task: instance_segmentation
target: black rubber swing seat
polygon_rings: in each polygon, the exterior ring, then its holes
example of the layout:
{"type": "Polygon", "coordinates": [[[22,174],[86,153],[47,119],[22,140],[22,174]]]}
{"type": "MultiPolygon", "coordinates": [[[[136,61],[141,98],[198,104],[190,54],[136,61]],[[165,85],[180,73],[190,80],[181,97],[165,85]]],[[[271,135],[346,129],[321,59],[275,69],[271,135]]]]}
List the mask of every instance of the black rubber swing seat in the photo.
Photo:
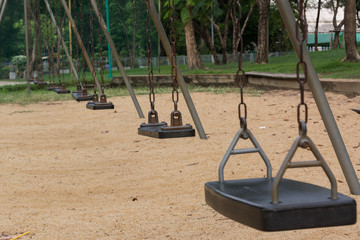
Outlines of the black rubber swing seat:
{"type": "Polygon", "coordinates": [[[261,178],[255,179],[230,180],[222,183],[218,181],[214,182],[207,182],[205,185],[205,193],[206,203],[218,212],[231,219],[259,230],[268,231],[275,231],[319,227],[323,227],[344,225],[348,225],[356,223],[356,203],[354,199],[339,193],[337,199],[330,199],[330,190],[316,185],[285,179],[282,180],[279,186],[279,196],[280,200],[279,204],[272,204],[271,192],[273,179],[268,179],[261,178]]]}
{"type": "Polygon", "coordinates": [[[37,81],[35,82],[34,80],[34,84],[35,84],[39,86],[44,86],[48,85],[48,83],[44,81],[37,81]]]}
{"type": "Polygon", "coordinates": [[[88,93],[86,94],[88,95],[83,95],[83,91],[74,91],[72,92],[72,96],[76,101],[80,102],[81,101],[89,101],[93,100],[94,96],[88,93]]]}
{"type": "Polygon", "coordinates": [[[360,109],[350,109],[352,110],[359,114],[360,114],[360,109]]]}
{"type": "Polygon", "coordinates": [[[71,92],[69,89],[59,87],[55,87],[54,90],[56,93],[61,94],[67,94],[71,92]]]}
{"type": "Polygon", "coordinates": [[[160,122],[162,123],[152,124],[144,124],[146,123],[141,124],[139,128],[138,129],[138,134],[155,138],[161,138],[159,139],[168,138],[191,137],[195,136],[195,131],[190,124],[188,124],[181,126],[168,126],[166,122],[160,122]]]}
{"type": "Polygon", "coordinates": [[[219,167],[219,181],[209,182],[205,183],[205,199],[207,204],[220,213],[229,218],[251,227],[265,231],[275,231],[310,228],[348,225],[356,223],[356,200],[337,192],[337,182],[335,177],[315,145],[312,141],[306,134],[306,123],[301,120],[301,130],[299,135],[295,140],[289,151],[278,172],[276,177],[272,177],[270,161],[255,138],[249,130],[245,128],[238,131],[224,156],[219,167]],[[247,154],[249,153],[259,153],[265,163],[267,170],[267,178],[244,179],[224,181],[224,169],[228,160],[231,155],[247,154]],[[331,189],[326,188],[308,183],[286,179],[282,178],[287,168],[301,168],[303,167],[321,167],[330,181],[331,189]],[[292,162],[292,159],[299,147],[311,150],[316,160],[308,161],[300,161],[292,162]],[[236,144],[240,138],[245,139],[250,139],[255,148],[235,149],[236,144]]]}
{"type": "Polygon", "coordinates": [[[57,87],[55,85],[49,84],[45,89],[45,90],[50,91],[55,91],[53,90],[57,87]]]}
{"type": "Polygon", "coordinates": [[[93,102],[88,102],[86,106],[87,109],[96,110],[101,110],[114,109],[114,106],[112,102],[108,102],[104,103],[100,102],[96,102],[92,101],[93,102]]]}

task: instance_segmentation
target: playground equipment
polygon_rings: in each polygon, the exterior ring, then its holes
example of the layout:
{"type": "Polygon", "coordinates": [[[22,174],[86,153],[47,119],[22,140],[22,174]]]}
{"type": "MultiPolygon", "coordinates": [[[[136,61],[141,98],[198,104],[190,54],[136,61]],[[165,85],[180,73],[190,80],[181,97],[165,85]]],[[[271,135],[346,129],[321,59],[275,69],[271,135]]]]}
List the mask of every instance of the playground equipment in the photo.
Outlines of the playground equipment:
{"type": "MultiPolygon", "coordinates": [[[[77,86],[77,90],[72,92],[72,95],[75,100],[79,102],[82,101],[89,101],[93,100],[94,96],[88,93],[87,89],[88,87],[86,78],[86,74],[85,70],[86,66],[84,57],[82,56],[81,66],[82,70],[80,71],[82,74],[82,81],[79,80],[77,86]]],[[[80,1],[79,14],[76,14],[77,18],[76,20],[80,22],[80,33],[83,38],[84,34],[84,29],[83,12],[83,5],[82,1],[80,1]]],[[[76,44],[76,56],[77,62],[79,59],[79,46],[80,45],[76,44]]],[[[77,13],[76,5],[76,1],[73,1],[73,6],[72,8],[75,13],[77,13]]],[[[71,23],[69,33],[71,36],[71,23]]],[[[72,71],[73,75],[77,71],[72,71]]]]}
{"type": "MultiPolygon", "coordinates": [[[[257,229],[267,231],[273,231],[354,224],[356,220],[356,203],[354,199],[337,192],[337,186],[335,177],[313,142],[307,135],[308,110],[304,96],[304,86],[308,79],[309,67],[311,63],[305,59],[304,40],[301,33],[304,33],[303,0],[298,0],[298,7],[299,18],[296,22],[292,19],[285,18],[282,11],[283,20],[295,24],[296,33],[289,31],[294,47],[297,42],[299,61],[297,65],[297,78],[300,85],[300,102],[297,109],[297,116],[299,127],[299,135],[295,140],[276,176],[272,177],[270,162],[254,136],[247,127],[247,108],[243,96],[243,89],[246,83],[246,76],[241,64],[242,40],[240,35],[241,52],[239,54],[239,68],[237,72],[237,82],[240,89],[240,102],[238,106],[238,111],[240,123],[240,129],[235,136],[219,166],[219,181],[205,183],[205,197],[207,204],[222,214],[229,218],[257,229]],[[267,178],[261,178],[224,181],[224,169],[230,155],[259,153],[267,167],[267,178]],[[321,167],[331,183],[331,190],[312,184],[282,178],[287,168],[302,168],[304,167],[321,167]],[[292,162],[292,160],[298,148],[308,148],[317,160],[311,161],[292,162]],[[255,148],[234,149],[240,139],[245,140],[250,139],[255,148]],[[300,80],[300,66],[304,69],[305,80],[300,80]]],[[[278,0],[277,4],[287,11],[292,12],[289,4],[278,0]]],[[[236,24],[240,25],[241,11],[241,6],[238,0],[239,10],[239,17],[236,24]]]]}
{"type": "Polygon", "coordinates": [[[171,28],[170,37],[172,45],[172,50],[171,63],[172,67],[171,76],[173,83],[172,100],[174,104],[174,110],[171,114],[171,126],[168,126],[166,122],[159,123],[157,110],[156,112],[155,107],[155,98],[153,78],[152,56],[150,27],[151,29],[150,16],[149,14],[150,4],[149,0],[146,0],[147,12],[147,18],[146,22],[147,30],[147,39],[148,61],[148,66],[149,74],[148,72],[149,87],[150,91],[149,94],[149,98],[151,109],[148,114],[148,123],[142,123],[138,129],[138,134],[158,138],[165,138],[188,137],[195,136],[195,131],[190,124],[183,125],[181,112],[177,109],[178,105],[179,95],[177,88],[178,87],[176,73],[177,75],[177,66],[175,52],[176,39],[174,31],[174,1],[171,5],[169,0],[169,15],[171,22],[171,28]]]}

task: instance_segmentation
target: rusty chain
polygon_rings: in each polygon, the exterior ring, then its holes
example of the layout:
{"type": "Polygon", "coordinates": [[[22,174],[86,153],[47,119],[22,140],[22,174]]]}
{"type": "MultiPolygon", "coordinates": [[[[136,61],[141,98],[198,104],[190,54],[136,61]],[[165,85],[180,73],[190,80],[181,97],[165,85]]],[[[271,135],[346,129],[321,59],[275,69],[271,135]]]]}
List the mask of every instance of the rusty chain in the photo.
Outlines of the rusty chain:
{"type": "Polygon", "coordinates": [[[151,106],[151,110],[154,111],[155,109],[155,102],[154,83],[153,72],[152,55],[151,36],[151,31],[150,12],[149,14],[150,8],[150,4],[149,0],[146,0],[146,15],[147,13],[146,20],[146,26],[147,42],[148,62],[148,73],[149,93],[149,101],[151,106]]]}
{"type": "MultiPolygon", "coordinates": [[[[99,44],[100,62],[100,71],[101,83],[103,89],[104,87],[104,74],[103,57],[102,40],[102,31],[100,26],[99,25],[98,30],[99,44]]],[[[97,6],[99,10],[99,15],[101,12],[101,5],[102,1],[100,0],[97,1],[97,6]]]]}
{"type": "Polygon", "coordinates": [[[52,38],[52,33],[50,36],[50,25],[49,23],[50,19],[50,15],[46,10],[46,22],[45,20],[46,28],[46,40],[48,44],[48,58],[47,60],[48,64],[48,68],[49,80],[50,86],[52,83],[52,75],[50,70],[52,54],[52,50],[51,47],[52,47],[50,42],[50,38],[52,38]]]}
{"type": "Polygon", "coordinates": [[[305,84],[307,81],[307,66],[305,62],[304,63],[303,52],[303,47],[305,39],[305,33],[306,29],[304,17],[304,5],[303,0],[298,0],[297,5],[298,3],[298,18],[296,22],[296,38],[298,42],[300,50],[300,53],[299,60],[296,67],[296,71],[297,81],[299,82],[300,88],[300,103],[298,104],[297,111],[297,119],[299,126],[299,128],[303,128],[301,123],[302,121],[306,124],[308,120],[308,107],[306,103],[305,102],[304,92],[305,84]],[[304,74],[304,79],[300,79],[300,66],[302,67],[304,74]],[[301,109],[304,108],[303,110],[305,114],[304,119],[303,121],[301,117],[301,109]],[[301,30],[301,35],[300,33],[301,30]]]}
{"type": "MultiPolygon", "coordinates": [[[[89,3],[89,12],[90,30],[90,40],[91,46],[90,44],[91,50],[91,63],[94,67],[95,54],[94,39],[94,32],[93,17],[92,8],[90,2],[89,3]]],[[[96,86],[95,79],[93,79],[94,96],[95,95],[97,95],[96,90],[96,86]]],[[[96,74],[95,72],[94,74],[96,74]]]]}
{"type": "Polygon", "coordinates": [[[177,105],[179,98],[178,86],[177,79],[177,72],[176,51],[176,33],[174,29],[175,8],[175,4],[174,0],[169,0],[168,5],[169,3],[169,16],[171,25],[170,36],[170,42],[172,50],[171,57],[171,75],[173,86],[172,96],[172,100],[174,104],[174,109],[177,110],[177,105]]]}
{"type": "MultiPolygon", "coordinates": [[[[83,11],[84,13],[83,6],[83,1],[80,0],[79,3],[80,3],[79,5],[80,9],[79,10],[80,14],[79,15],[80,18],[78,19],[80,23],[80,33],[82,38],[84,39],[84,20],[83,11]]],[[[83,54],[82,57],[81,65],[82,69],[82,81],[85,86],[86,86],[87,82],[86,77],[86,67],[85,58],[83,54]]],[[[79,51],[79,46],[80,45],[76,44],[77,48],[77,51],[82,52],[82,50],[79,51]]],[[[81,47],[82,49],[82,46],[81,47]]]]}
{"type": "Polygon", "coordinates": [[[36,17],[38,22],[37,26],[38,40],[38,56],[39,62],[37,67],[38,77],[40,81],[42,80],[43,76],[43,72],[42,55],[42,32],[41,21],[40,4],[40,0],[38,0],[37,2],[36,0],[37,6],[36,17]]]}
{"type": "Polygon", "coordinates": [[[236,15],[234,10],[234,17],[236,20],[236,25],[237,31],[236,29],[239,39],[240,51],[238,54],[238,69],[236,73],[236,82],[240,90],[240,102],[238,106],[238,115],[240,122],[240,127],[244,129],[246,129],[247,110],[247,106],[244,101],[244,95],[243,90],[246,85],[247,81],[247,78],[245,72],[242,67],[243,42],[243,39],[241,33],[241,23],[240,23],[242,15],[241,14],[242,9],[241,5],[239,1],[237,1],[238,12],[238,16],[236,19],[236,15]],[[243,108],[243,115],[242,112],[242,106],[243,108]]]}

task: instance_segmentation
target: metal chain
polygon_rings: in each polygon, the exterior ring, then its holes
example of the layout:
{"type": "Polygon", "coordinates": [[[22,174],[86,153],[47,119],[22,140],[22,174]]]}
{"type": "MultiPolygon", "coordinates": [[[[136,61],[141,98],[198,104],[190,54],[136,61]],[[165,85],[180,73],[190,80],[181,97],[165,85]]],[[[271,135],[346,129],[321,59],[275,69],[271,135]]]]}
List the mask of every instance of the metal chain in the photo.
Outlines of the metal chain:
{"type": "Polygon", "coordinates": [[[43,75],[42,52],[42,33],[41,22],[40,5],[40,0],[38,0],[37,3],[37,9],[36,16],[38,23],[37,34],[38,32],[38,57],[39,61],[37,69],[38,71],[38,75],[40,82],[42,79],[43,75]]]}
{"type": "MultiPolygon", "coordinates": [[[[78,21],[80,22],[80,34],[82,39],[84,39],[84,26],[83,5],[83,1],[81,0],[79,2],[79,17],[78,21]]],[[[86,65],[84,55],[82,55],[81,65],[82,71],[82,81],[84,86],[86,86],[87,82],[86,77],[86,65]]],[[[79,50],[79,46],[80,45],[76,44],[77,50],[77,51],[81,52],[79,50]]]]}
{"type": "Polygon", "coordinates": [[[50,26],[49,21],[49,13],[47,13],[46,16],[46,22],[45,20],[46,26],[46,40],[48,44],[48,58],[47,60],[48,64],[49,78],[49,82],[52,83],[52,81],[50,71],[51,61],[50,63],[51,55],[52,55],[51,52],[50,35],[49,24],[50,26]]]}
{"type": "MultiPolygon", "coordinates": [[[[98,29],[99,44],[100,58],[100,70],[101,84],[102,86],[100,87],[104,88],[104,74],[103,57],[102,40],[102,36],[101,31],[102,33],[101,26],[99,26],[98,29]]],[[[99,1],[97,1],[97,6],[99,10],[99,15],[101,12],[101,0],[99,1]]]]}
{"type": "MultiPolygon", "coordinates": [[[[94,32],[93,19],[93,15],[91,5],[89,1],[89,11],[90,29],[91,47],[91,55],[92,57],[91,62],[94,67],[95,65],[94,66],[95,55],[94,38],[94,32]]],[[[94,78],[93,83],[94,92],[96,95],[96,87],[95,80],[94,78]]]]}
{"type": "Polygon", "coordinates": [[[151,36],[151,26],[149,8],[150,10],[150,4],[149,0],[146,0],[146,7],[147,5],[146,11],[147,15],[146,22],[147,44],[148,60],[148,72],[149,92],[149,101],[151,106],[151,110],[154,110],[155,108],[155,102],[154,83],[153,72],[152,55],[151,36]]]}
{"type": "Polygon", "coordinates": [[[176,33],[174,29],[175,8],[175,4],[174,0],[169,0],[168,5],[169,3],[169,16],[171,25],[170,36],[170,42],[172,50],[171,59],[171,76],[173,85],[172,98],[172,102],[173,100],[175,110],[177,110],[177,105],[179,98],[178,86],[177,79],[177,72],[176,51],[176,33]]]}
{"type": "MultiPolygon", "coordinates": [[[[58,22],[60,26],[61,26],[60,20],[61,20],[60,14],[59,14],[60,2],[55,0],[55,8],[56,22],[58,22]]],[[[56,53],[57,59],[57,64],[56,73],[58,81],[58,86],[62,85],[61,84],[60,75],[59,69],[58,68],[60,64],[59,65],[59,60],[60,56],[59,53],[59,49],[57,49],[57,55],[56,53]]],[[[57,37],[56,39],[57,41],[60,36],[59,37],[57,30],[56,33],[57,37]]],[[[56,45],[56,49],[57,47],[59,45],[56,45]]],[[[61,27],[60,28],[60,33],[61,31],[61,27]]],[[[56,44],[56,41],[55,42],[56,44]]]]}
{"type": "MultiPolygon", "coordinates": [[[[55,69],[54,52],[54,44],[53,28],[53,24],[50,24],[50,47],[51,51],[50,54],[50,58],[49,65],[51,69],[51,82],[54,86],[56,84],[55,81],[55,69]]],[[[52,2],[49,3],[52,4],[52,2]]],[[[50,13],[49,14],[50,16],[50,13]]]]}
{"type": "Polygon", "coordinates": [[[308,120],[308,108],[304,98],[304,90],[305,84],[307,81],[307,66],[305,62],[304,63],[303,52],[303,47],[305,39],[305,33],[306,29],[304,17],[304,5],[303,0],[298,0],[298,18],[296,22],[296,38],[298,42],[300,50],[300,54],[298,63],[297,64],[296,69],[297,81],[299,82],[300,86],[300,103],[298,104],[297,111],[297,120],[299,124],[299,128],[301,128],[301,121],[304,121],[306,124],[308,120]],[[304,74],[304,79],[300,79],[300,66],[302,67],[304,74]],[[304,108],[305,118],[306,119],[302,120],[301,115],[301,109],[304,108]],[[301,35],[300,33],[301,30],[301,35]]]}
{"type": "Polygon", "coordinates": [[[238,106],[238,115],[240,122],[240,127],[244,129],[245,127],[246,129],[247,110],[247,106],[244,101],[244,95],[243,90],[246,85],[247,81],[247,78],[245,72],[242,68],[242,64],[243,44],[243,39],[241,33],[241,25],[240,20],[241,22],[242,13],[241,15],[242,7],[238,0],[237,2],[238,8],[238,17],[237,19],[234,13],[234,15],[236,22],[237,33],[239,38],[240,51],[238,54],[238,69],[236,73],[236,82],[238,86],[240,89],[240,102],[238,106]],[[243,111],[244,112],[242,115],[242,107],[244,108],[243,111]]]}

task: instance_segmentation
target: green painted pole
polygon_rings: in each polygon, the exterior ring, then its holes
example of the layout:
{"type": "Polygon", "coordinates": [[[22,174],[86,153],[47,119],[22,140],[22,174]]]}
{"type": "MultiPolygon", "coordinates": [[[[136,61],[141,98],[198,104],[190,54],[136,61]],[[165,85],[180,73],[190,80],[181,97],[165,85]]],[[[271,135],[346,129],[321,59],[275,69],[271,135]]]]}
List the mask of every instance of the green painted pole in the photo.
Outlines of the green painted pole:
{"type": "MultiPolygon", "coordinates": [[[[108,59],[109,64],[108,62],[109,70],[109,78],[111,79],[113,78],[112,74],[112,70],[111,53],[111,49],[109,43],[108,46],[108,57],[109,61],[108,59]]],[[[109,11],[109,7],[108,0],[106,0],[106,11],[107,27],[109,34],[110,32],[110,28],[109,11]]]]}

